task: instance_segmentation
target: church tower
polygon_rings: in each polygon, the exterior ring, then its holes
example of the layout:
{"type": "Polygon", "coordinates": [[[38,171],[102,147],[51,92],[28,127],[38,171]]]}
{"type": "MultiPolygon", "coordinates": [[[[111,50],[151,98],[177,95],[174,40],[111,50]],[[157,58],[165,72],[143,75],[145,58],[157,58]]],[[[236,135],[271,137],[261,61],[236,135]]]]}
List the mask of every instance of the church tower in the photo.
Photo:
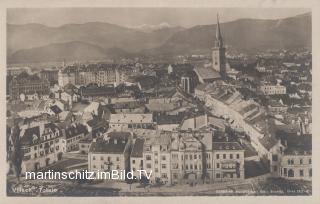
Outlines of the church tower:
{"type": "Polygon", "coordinates": [[[219,72],[222,78],[225,79],[226,75],[226,65],[225,52],[225,48],[223,45],[223,41],[220,28],[219,20],[219,16],[217,14],[217,22],[216,29],[215,42],[214,47],[212,53],[212,66],[215,71],[219,72]]]}

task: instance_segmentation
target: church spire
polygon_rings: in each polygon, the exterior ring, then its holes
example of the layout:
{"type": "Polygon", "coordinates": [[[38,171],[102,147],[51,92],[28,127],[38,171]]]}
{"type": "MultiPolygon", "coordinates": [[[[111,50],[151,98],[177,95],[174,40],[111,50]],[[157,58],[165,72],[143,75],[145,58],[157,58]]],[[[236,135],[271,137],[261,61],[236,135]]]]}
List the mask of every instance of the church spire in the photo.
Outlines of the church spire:
{"type": "Polygon", "coordinates": [[[220,28],[219,19],[219,14],[217,14],[217,19],[216,32],[215,47],[223,47],[223,42],[220,28]]]}

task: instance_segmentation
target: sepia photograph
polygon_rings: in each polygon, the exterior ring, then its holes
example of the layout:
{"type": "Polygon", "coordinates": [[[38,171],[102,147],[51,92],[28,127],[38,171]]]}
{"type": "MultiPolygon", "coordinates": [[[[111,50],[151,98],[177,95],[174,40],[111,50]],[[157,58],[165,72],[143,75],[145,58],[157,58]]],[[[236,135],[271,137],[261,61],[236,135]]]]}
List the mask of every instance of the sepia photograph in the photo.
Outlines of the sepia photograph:
{"type": "Polygon", "coordinates": [[[32,8],[14,7],[6,8],[6,69],[6,105],[6,134],[5,149],[6,197],[127,197],[226,196],[302,196],[309,197],[313,195],[312,119],[312,8],[187,7],[75,7],[43,7],[32,8]]]}

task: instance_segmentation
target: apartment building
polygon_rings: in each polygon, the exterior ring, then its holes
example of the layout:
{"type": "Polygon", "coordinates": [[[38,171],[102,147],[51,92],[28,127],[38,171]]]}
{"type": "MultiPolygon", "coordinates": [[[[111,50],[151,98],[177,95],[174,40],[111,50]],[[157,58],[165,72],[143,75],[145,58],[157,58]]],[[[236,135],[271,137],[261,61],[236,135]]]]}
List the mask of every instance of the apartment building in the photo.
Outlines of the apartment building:
{"type": "Polygon", "coordinates": [[[171,175],[172,183],[186,184],[195,185],[198,183],[208,183],[212,182],[213,170],[212,142],[212,132],[204,130],[200,131],[193,131],[176,131],[172,133],[171,154],[171,175]]]}
{"type": "Polygon", "coordinates": [[[93,139],[93,141],[91,144],[88,155],[88,170],[94,172],[100,171],[100,172],[116,170],[120,171],[121,170],[126,170],[126,171],[130,170],[130,160],[129,158],[131,149],[132,141],[132,134],[128,132],[112,132],[108,134],[106,138],[93,139]]]}
{"type": "Polygon", "coordinates": [[[133,172],[133,175],[137,178],[139,178],[140,174],[136,171],[139,170],[143,170],[144,164],[143,154],[143,150],[145,139],[138,138],[134,140],[132,150],[130,154],[130,168],[133,172]]]}
{"type": "Polygon", "coordinates": [[[212,146],[213,150],[213,155],[215,164],[214,165],[214,182],[224,181],[237,180],[244,179],[244,148],[237,142],[233,141],[229,141],[228,137],[214,137],[212,146]]]}
{"type": "Polygon", "coordinates": [[[21,173],[23,174],[28,171],[28,172],[33,171],[37,171],[54,163],[62,159],[63,151],[63,145],[62,140],[63,136],[62,132],[58,127],[58,126],[53,123],[40,123],[35,125],[21,129],[20,134],[21,149],[24,154],[21,167],[22,168],[21,173]]]}
{"type": "Polygon", "coordinates": [[[143,148],[143,156],[144,164],[143,168],[148,172],[152,172],[150,182],[153,183],[157,183],[170,184],[171,182],[170,162],[171,158],[170,149],[171,138],[170,134],[164,133],[163,133],[158,136],[146,139],[143,148]]]}
{"type": "Polygon", "coordinates": [[[286,94],[286,87],[278,84],[265,84],[260,86],[260,91],[265,95],[275,95],[286,94]]]}
{"type": "Polygon", "coordinates": [[[85,126],[81,124],[72,124],[71,126],[66,128],[64,131],[65,133],[63,138],[63,142],[65,145],[65,151],[68,152],[72,151],[79,150],[79,142],[80,140],[85,138],[87,133],[88,133],[86,126],[85,126]]]}

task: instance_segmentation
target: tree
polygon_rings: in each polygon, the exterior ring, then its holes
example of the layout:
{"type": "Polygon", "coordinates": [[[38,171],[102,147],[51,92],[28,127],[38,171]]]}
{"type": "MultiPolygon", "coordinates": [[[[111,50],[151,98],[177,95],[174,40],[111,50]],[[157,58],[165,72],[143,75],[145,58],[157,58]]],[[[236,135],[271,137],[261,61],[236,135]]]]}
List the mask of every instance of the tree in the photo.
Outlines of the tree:
{"type": "Polygon", "coordinates": [[[14,171],[17,178],[18,182],[20,182],[20,176],[22,168],[21,167],[22,161],[24,154],[23,150],[22,152],[20,137],[20,131],[21,131],[18,125],[16,124],[13,128],[12,134],[11,135],[13,146],[13,151],[10,158],[13,166],[14,167],[14,171]]]}

